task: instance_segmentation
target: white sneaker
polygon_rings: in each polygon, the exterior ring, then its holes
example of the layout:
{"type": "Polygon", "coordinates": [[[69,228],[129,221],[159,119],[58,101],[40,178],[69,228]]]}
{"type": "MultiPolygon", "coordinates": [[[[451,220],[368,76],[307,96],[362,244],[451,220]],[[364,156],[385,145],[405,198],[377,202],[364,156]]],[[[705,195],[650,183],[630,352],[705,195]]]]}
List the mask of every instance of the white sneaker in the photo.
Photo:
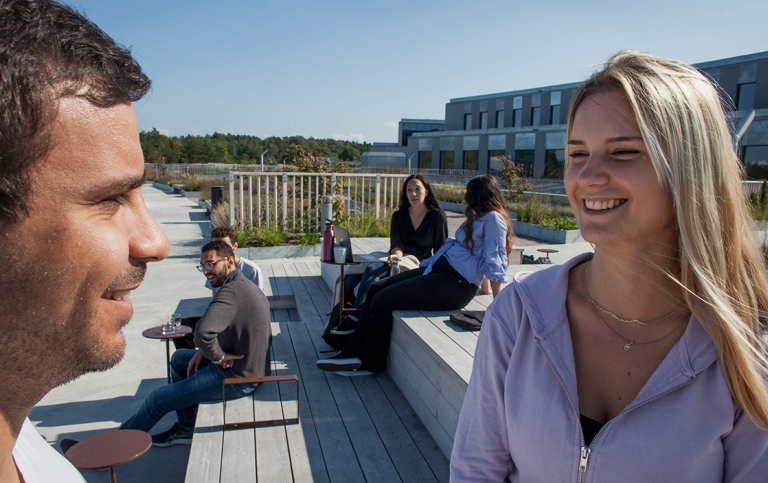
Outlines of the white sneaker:
{"type": "Polygon", "coordinates": [[[346,377],[367,376],[373,375],[374,373],[367,370],[348,370],[346,371],[339,371],[333,372],[337,375],[346,377]]]}

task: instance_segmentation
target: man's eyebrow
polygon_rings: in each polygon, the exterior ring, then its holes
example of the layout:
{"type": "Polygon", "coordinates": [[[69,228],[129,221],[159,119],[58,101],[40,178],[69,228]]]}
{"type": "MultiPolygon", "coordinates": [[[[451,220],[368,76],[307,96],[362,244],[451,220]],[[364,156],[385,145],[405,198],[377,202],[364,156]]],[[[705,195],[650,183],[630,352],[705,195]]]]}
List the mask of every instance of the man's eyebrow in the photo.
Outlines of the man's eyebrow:
{"type": "Polygon", "coordinates": [[[144,183],[144,179],[143,175],[140,177],[135,177],[109,180],[104,184],[94,187],[94,191],[100,193],[122,193],[140,188],[144,183]]]}

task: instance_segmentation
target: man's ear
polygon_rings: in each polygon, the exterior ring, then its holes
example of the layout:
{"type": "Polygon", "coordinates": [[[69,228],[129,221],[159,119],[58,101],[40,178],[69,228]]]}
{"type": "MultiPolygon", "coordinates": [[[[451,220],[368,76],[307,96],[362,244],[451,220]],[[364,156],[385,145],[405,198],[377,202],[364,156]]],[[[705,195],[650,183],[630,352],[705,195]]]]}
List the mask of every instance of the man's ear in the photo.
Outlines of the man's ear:
{"type": "Polygon", "coordinates": [[[235,251],[238,247],[238,243],[235,241],[234,241],[231,246],[232,246],[233,251],[235,251]]]}

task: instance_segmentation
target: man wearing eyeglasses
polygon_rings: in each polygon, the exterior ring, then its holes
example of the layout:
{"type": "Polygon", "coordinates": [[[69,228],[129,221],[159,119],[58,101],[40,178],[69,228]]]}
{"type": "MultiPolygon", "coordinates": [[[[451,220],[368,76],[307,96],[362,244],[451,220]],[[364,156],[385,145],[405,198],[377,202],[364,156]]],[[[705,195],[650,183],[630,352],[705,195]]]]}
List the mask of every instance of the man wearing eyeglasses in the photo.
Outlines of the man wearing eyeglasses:
{"type": "MultiPolygon", "coordinates": [[[[171,429],[153,436],[153,445],[160,447],[191,443],[198,402],[221,400],[223,378],[260,376],[269,375],[269,340],[271,332],[269,318],[269,304],[263,292],[236,268],[234,251],[225,241],[215,240],[203,246],[198,268],[212,286],[219,289],[197,326],[195,334],[195,345],[200,349],[181,349],[174,352],[171,361],[171,384],[157,389],[149,395],[138,412],[122,425],[120,429],[139,429],[148,432],[167,412],[176,411],[178,421],[171,429]]],[[[227,399],[249,395],[255,388],[250,385],[227,386],[227,399]]]]}
{"type": "MultiPolygon", "coordinates": [[[[263,291],[264,278],[260,267],[252,261],[238,256],[236,252],[237,246],[237,233],[235,229],[230,226],[220,226],[212,229],[211,234],[211,241],[221,240],[232,248],[234,254],[236,267],[244,276],[255,284],[263,291]]],[[[194,343],[194,334],[200,317],[195,316],[191,317],[186,317],[181,320],[181,324],[192,329],[192,333],[181,337],[174,338],[173,343],[176,349],[189,348],[193,349],[196,347],[194,343]]],[[[205,283],[206,288],[211,289],[214,297],[219,288],[211,284],[207,279],[205,283]]],[[[198,265],[198,270],[203,271],[202,265],[198,265]]]]}
{"type": "MultiPolygon", "coordinates": [[[[232,248],[235,253],[235,260],[237,268],[249,279],[258,286],[263,292],[264,286],[264,279],[260,267],[251,260],[238,256],[236,251],[238,246],[236,230],[230,226],[220,226],[212,229],[211,234],[211,241],[218,240],[224,241],[232,248]]],[[[208,281],[205,286],[210,289],[213,288],[208,281]]]]}

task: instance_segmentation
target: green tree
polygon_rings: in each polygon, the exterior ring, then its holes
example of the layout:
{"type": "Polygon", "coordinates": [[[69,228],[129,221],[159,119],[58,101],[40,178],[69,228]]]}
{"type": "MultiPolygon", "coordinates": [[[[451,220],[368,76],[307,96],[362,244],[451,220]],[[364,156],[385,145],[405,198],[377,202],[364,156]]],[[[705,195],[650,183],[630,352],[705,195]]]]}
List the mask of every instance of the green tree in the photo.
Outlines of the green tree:
{"type": "Polygon", "coordinates": [[[358,150],[351,146],[348,145],[343,147],[339,153],[338,158],[343,161],[348,161],[357,160],[361,158],[361,154],[358,150]]]}

